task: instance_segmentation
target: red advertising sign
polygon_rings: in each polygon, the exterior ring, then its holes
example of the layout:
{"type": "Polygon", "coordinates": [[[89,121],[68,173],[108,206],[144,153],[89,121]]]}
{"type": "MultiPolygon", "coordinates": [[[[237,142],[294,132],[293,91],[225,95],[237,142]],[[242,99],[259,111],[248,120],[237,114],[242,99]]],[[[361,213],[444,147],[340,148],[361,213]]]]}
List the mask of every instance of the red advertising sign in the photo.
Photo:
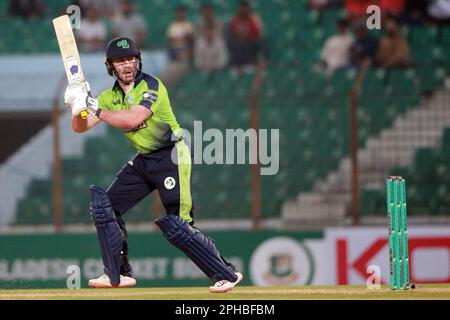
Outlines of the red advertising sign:
{"type": "MultiPolygon", "coordinates": [[[[381,283],[389,283],[389,264],[387,232],[386,228],[339,228],[326,230],[326,248],[327,256],[334,261],[327,283],[343,285],[350,284],[365,284],[367,279],[370,275],[367,270],[371,266],[378,266],[381,271],[381,283]]],[[[450,228],[410,228],[408,241],[410,262],[410,274],[411,280],[417,283],[450,283],[450,228]]]]}

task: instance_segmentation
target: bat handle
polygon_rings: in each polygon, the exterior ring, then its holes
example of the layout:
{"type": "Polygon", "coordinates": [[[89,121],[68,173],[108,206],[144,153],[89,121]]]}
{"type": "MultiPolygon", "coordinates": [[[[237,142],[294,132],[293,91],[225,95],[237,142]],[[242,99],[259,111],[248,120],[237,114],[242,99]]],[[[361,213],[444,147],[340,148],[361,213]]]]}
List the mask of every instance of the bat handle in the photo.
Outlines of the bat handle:
{"type": "Polygon", "coordinates": [[[82,119],[87,119],[88,114],[86,110],[83,110],[81,113],[81,115],[82,119]]]}

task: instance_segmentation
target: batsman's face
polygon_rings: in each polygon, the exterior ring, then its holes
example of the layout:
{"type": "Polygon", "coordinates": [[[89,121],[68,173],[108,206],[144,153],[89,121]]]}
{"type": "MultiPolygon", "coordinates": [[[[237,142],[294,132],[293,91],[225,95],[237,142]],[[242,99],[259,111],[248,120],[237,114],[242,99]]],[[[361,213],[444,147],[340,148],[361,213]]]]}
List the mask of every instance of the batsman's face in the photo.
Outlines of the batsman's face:
{"type": "Polygon", "coordinates": [[[136,75],[137,67],[137,58],[135,57],[125,57],[120,59],[112,61],[113,66],[115,69],[120,79],[121,79],[125,82],[133,82],[136,75]]]}

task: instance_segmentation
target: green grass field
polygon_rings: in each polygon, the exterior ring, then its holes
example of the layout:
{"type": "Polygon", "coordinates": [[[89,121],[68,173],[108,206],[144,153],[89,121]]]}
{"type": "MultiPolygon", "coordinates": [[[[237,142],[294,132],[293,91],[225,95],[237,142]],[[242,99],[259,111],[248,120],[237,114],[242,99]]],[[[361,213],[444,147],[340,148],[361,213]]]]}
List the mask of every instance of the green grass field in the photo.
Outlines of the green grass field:
{"type": "Polygon", "coordinates": [[[84,299],[95,300],[99,299],[104,300],[131,300],[214,300],[218,299],[223,300],[294,300],[309,299],[344,300],[348,299],[357,300],[390,300],[417,299],[450,300],[450,284],[421,284],[415,289],[404,291],[392,291],[387,286],[383,286],[379,289],[368,289],[364,286],[323,286],[267,287],[243,286],[236,288],[232,291],[225,294],[211,294],[207,292],[207,288],[202,287],[180,288],[134,288],[112,289],[80,289],[76,290],[62,289],[46,289],[0,290],[0,300],[71,300],[80,300],[84,299]]]}

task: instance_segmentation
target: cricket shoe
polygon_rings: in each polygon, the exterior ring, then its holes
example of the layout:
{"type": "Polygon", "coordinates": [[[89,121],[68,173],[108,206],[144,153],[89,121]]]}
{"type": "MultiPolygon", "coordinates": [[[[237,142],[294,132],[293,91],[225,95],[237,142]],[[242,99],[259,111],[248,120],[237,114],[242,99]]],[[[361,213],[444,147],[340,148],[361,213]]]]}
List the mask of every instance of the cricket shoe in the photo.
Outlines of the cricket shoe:
{"type": "Polygon", "coordinates": [[[233,289],[238,283],[242,281],[243,277],[242,273],[236,272],[235,273],[238,279],[234,282],[233,282],[226,280],[222,280],[218,281],[212,286],[210,286],[209,291],[211,293],[225,293],[233,289]]]}
{"type": "Polygon", "coordinates": [[[96,279],[91,279],[87,282],[90,287],[99,288],[104,288],[125,287],[129,287],[134,286],[136,285],[136,281],[134,278],[126,276],[120,275],[120,283],[117,285],[112,285],[108,276],[108,275],[104,274],[103,275],[96,279]]]}

